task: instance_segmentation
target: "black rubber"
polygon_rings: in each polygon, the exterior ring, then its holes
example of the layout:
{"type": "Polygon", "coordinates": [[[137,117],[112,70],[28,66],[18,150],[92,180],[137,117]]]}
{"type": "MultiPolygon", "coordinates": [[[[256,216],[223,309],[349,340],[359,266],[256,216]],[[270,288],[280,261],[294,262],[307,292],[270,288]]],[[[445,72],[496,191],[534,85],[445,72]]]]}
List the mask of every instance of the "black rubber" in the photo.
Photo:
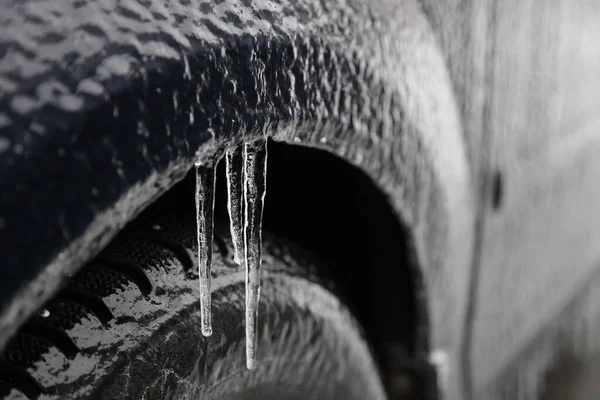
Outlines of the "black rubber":
{"type": "Polygon", "coordinates": [[[231,243],[225,226],[217,224],[213,272],[213,335],[207,340],[200,335],[197,275],[194,258],[196,244],[194,218],[162,212],[122,232],[111,245],[70,280],[67,287],[33,317],[4,350],[0,360],[0,398],[105,399],[299,399],[376,399],[384,397],[375,364],[355,322],[338,298],[325,288],[328,284],[314,274],[316,264],[302,251],[267,236],[264,243],[263,288],[261,295],[258,364],[255,371],[246,371],[244,345],[244,270],[233,263],[231,243]]]}

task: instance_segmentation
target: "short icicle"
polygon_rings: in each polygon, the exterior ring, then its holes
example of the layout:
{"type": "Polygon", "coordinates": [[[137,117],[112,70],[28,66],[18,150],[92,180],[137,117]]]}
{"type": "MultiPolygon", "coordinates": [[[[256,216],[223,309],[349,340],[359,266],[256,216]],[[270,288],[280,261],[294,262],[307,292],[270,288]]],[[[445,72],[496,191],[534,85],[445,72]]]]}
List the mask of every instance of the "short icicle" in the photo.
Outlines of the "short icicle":
{"type": "Polygon", "coordinates": [[[244,197],[244,145],[242,145],[231,149],[228,149],[225,156],[226,160],[226,176],[227,182],[228,202],[227,206],[230,218],[230,230],[232,238],[234,250],[234,261],[241,266],[245,259],[244,228],[244,205],[243,201],[244,197]]]}
{"type": "Polygon", "coordinates": [[[251,370],[255,368],[256,364],[257,336],[257,321],[260,292],[260,273],[262,238],[262,220],[264,201],[266,190],[266,165],[267,157],[266,139],[245,143],[245,218],[244,231],[246,278],[246,367],[251,370]]]}
{"type": "Polygon", "coordinates": [[[200,165],[196,164],[196,212],[197,226],[198,256],[199,280],[200,294],[201,328],[202,334],[207,337],[212,334],[211,313],[211,274],[213,239],[213,220],[215,188],[215,168],[212,166],[200,165]]]}

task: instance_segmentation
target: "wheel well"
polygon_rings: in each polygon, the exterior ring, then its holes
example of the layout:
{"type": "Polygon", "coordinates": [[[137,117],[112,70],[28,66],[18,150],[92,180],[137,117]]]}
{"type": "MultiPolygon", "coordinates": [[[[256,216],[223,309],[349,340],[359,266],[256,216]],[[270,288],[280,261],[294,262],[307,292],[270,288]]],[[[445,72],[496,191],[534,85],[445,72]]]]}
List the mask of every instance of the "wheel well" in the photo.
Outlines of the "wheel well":
{"type": "MultiPolygon", "coordinates": [[[[328,271],[320,271],[336,283],[336,291],[340,294],[363,328],[377,358],[384,369],[398,360],[388,358],[391,345],[395,356],[398,349],[407,356],[419,356],[428,350],[427,324],[421,279],[415,260],[410,233],[401,223],[384,194],[364,172],[340,158],[324,150],[270,141],[268,146],[267,185],[263,222],[263,230],[296,243],[322,260],[328,271]]],[[[228,219],[224,162],[220,162],[217,169],[217,182],[215,206],[216,218],[228,219]]],[[[193,198],[194,179],[191,173],[182,183],[171,190],[169,194],[183,200],[193,198]]]]}
{"type": "MultiPolygon", "coordinates": [[[[264,229],[294,242],[313,252],[330,267],[326,273],[331,276],[362,326],[378,358],[382,360],[386,345],[400,346],[412,356],[426,345],[420,333],[424,323],[418,298],[420,282],[411,249],[411,240],[406,228],[402,226],[385,196],[361,170],[331,153],[313,148],[289,145],[271,141],[269,145],[267,188],[264,215],[264,229]]],[[[224,171],[221,167],[217,181],[224,182],[224,171]]],[[[226,212],[225,206],[219,206],[216,212],[226,212]]],[[[218,199],[217,204],[226,205],[226,199],[218,199]]],[[[224,198],[224,183],[218,191],[224,198]]]]}

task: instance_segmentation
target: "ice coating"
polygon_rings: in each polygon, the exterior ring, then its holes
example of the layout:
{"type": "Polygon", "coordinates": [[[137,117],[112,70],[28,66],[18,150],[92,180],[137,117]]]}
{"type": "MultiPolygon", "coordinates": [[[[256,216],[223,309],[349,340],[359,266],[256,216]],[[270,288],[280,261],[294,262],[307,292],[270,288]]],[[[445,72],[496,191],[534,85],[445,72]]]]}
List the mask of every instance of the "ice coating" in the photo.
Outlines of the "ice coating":
{"type": "Polygon", "coordinates": [[[196,213],[197,225],[198,257],[201,319],[201,328],[203,336],[210,336],[212,333],[211,318],[211,276],[212,254],[213,228],[214,199],[215,191],[215,168],[212,166],[196,165],[196,213]]]}
{"type": "Polygon", "coordinates": [[[266,138],[245,144],[245,161],[244,165],[245,171],[245,216],[244,231],[246,278],[246,308],[245,312],[246,324],[246,364],[248,369],[254,369],[256,364],[257,328],[258,305],[260,294],[260,273],[262,238],[261,232],[264,201],[266,190],[266,165],[267,157],[266,138]]]}
{"type": "Polygon", "coordinates": [[[244,145],[227,150],[225,157],[226,161],[226,172],[228,199],[227,205],[230,218],[230,228],[234,250],[234,260],[239,265],[243,264],[245,257],[245,251],[243,227],[244,227],[244,206],[243,202],[244,196],[244,145]]]}

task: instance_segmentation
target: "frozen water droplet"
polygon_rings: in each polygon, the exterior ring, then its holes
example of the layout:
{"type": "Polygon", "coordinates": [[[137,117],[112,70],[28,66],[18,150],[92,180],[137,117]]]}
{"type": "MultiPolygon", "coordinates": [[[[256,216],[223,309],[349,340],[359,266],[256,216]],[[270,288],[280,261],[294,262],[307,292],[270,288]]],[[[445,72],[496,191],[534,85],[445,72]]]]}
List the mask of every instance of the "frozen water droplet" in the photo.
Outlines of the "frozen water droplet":
{"type": "Polygon", "coordinates": [[[44,309],[40,311],[39,315],[43,318],[47,318],[51,315],[50,314],[49,310],[45,309],[44,309]]]}
{"type": "Polygon", "coordinates": [[[215,190],[215,169],[211,166],[197,165],[196,170],[196,212],[197,226],[198,256],[201,320],[201,328],[203,336],[210,336],[212,333],[211,318],[211,277],[212,253],[214,200],[215,190]]]}
{"type": "Polygon", "coordinates": [[[153,230],[158,230],[156,231],[162,230],[162,229],[161,225],[157,224],[154,224],[152,227],[153,230]]]}
{"type": "Polygon", "coordinates": [[[432,365],[434,365],[438,372],[440,388],[444,389],[447,387],[449,376],[449,362],[447,353],[440,349],[432,351],[429,358],[432,365]]]}
{"type": "Polygon", "coordinates": [[[29,129],[33,132],[39,135],[44,135],[46,131],[45,127],[39,123],[33,122],[31,124],[29,129]]]}
{"type": "Polygon", "coordinates": [[[256,364],[257,334],[257,321],[260,292],[260,273],[262,238],[261,230],[264,201],[266,190],[266,166],[267,156],[266,139],[256,141],[245,144],[245,218],[244,231],[246,278],[246,363],[248,369],[254,369],[256,364]]]}
{"type": "Polygon", "coordinates": [[[234,249],[234,261],[240,266],[244,261],[244,236],[243,232],[244,220],[244,206],[243,202],[244,194],[244,147],[243,145],[233,149],[229,149],[226,153],[226,174],[227,180],[228,202],[227,206],[230,218],[230,228],[234,249]]]}
{"type": "Polygon", "coordinates": [[[184,53],[182,53],[182,57],[184,62],[184,79],[187,79],[185,80],[190,81],[191,79],[191,74],[190,67],[187,55],[184,53]]]}

